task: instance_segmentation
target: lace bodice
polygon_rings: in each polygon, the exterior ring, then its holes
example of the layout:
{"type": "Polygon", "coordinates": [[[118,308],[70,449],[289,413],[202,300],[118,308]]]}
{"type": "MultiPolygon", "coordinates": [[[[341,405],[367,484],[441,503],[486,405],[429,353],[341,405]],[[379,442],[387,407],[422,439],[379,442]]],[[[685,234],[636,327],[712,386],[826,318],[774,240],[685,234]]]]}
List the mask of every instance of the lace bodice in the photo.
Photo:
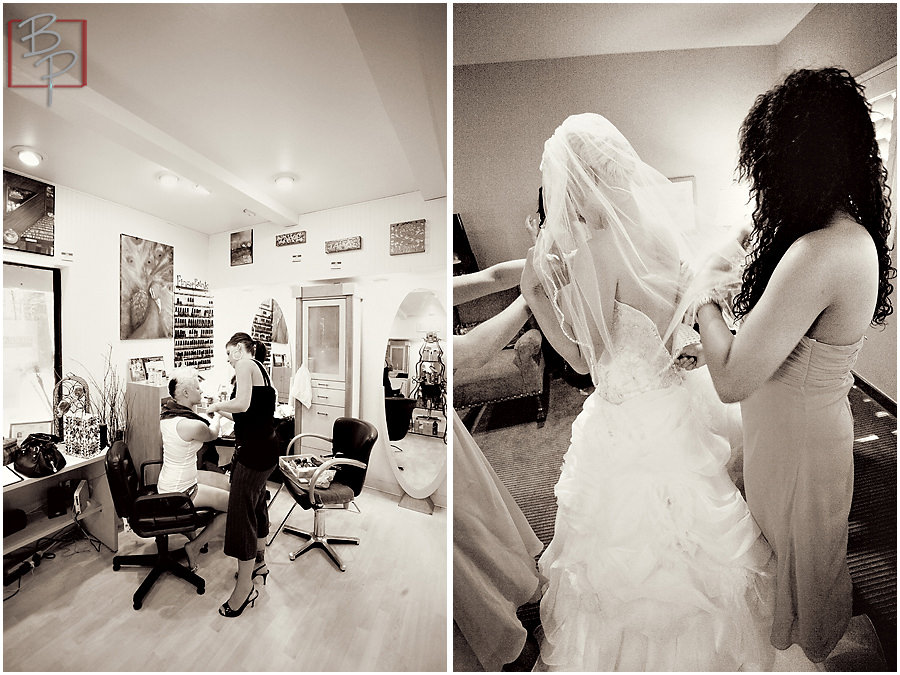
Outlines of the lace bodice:
{"type": "Polygon", "coordinates": [[[629,305],[615,301],[611,338],[613,342],[612,353],[604,353],[599,362],[591,367],[598,394],[612,403],[620,403],[629,398],[648,391],[662,389],[681,381],[683,375],[673,367],[673,360],[662,341],[656,326],[647,315],[629,305]]]}

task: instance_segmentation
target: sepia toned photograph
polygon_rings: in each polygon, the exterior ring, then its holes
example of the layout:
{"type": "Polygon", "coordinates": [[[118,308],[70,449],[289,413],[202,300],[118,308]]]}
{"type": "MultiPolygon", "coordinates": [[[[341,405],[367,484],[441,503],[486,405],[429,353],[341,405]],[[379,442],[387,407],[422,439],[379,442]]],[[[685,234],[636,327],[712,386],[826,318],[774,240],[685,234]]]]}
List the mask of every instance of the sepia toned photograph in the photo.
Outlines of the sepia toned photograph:
{"type": "Polygon", "coordinates": [[[55,186],[8,171],[4,170],[3,181],[6,206],[4,213],[3,233],[3,247],[49,256],[54,256],[55,228],[55,186]]]}
{"type": "Polygon", "coordinates": [[[385,385],[384,352],[391,339],[408,339],[414,367],[427,334],[448,340],[448,5],[444,3],[4,3],[8,75],[3,93],[4,169],[51,187],[58,211],[51,251],[24,246],[43,193],[8,192],[5,234],[4,262],[3,401],[4,441],[3,671],[62,672],[444,673],[449,664],[450,450],[439,382],[449,378],[449,354],[385,385]],[[427,220],[434,235],[428,251],[400,260],[389,257],[389,225],[427,220]],[[61,415],[76,382],[85,418],[61,415]],[[55,428],[21,449],[14,438],[25,430],[44,431],[48,419],[55,428]],[[416,377],[431,394],[418,400],[416,377]]]}
{"type": "Polygon", "coordinates": [[[123,340],[169,338],[173,336],[174,304],[174,247],[133,236],[122,234],[120,240],[120,324],[119,337],[123,340]]]}
{"type": "Polygon", "coordinates": [[[231,255],[231,266],[238,266],[253,263],[253,230],[244,230],[246,231],[232,233],[230,236],[231,245],[230,249],[231,255]]]}
{"type": "Polygon", "coordinates": [[[892,671],[896,669],[896,203],[896,6],[891,4],[465,4],[453,5],[453,403],[454,510],[453,669],[459,671],[892,671]]]}

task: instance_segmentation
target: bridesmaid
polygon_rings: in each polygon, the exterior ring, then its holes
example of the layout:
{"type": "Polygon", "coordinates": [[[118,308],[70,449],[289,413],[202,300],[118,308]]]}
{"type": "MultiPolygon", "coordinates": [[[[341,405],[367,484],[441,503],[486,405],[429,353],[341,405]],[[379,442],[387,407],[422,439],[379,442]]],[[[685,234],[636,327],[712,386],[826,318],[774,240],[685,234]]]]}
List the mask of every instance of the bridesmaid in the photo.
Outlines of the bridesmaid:
{"type": "Polygon", "coordinates": [[[715,296],[701,300],[698,313],[703,349],[714,385],[723,401],[741,401],[744,429],[744,476],[748,506],[778,558],[772,644],[781,651],[797,644],[812,662],[824,661],[843,634],[851,617],[851,582],[846,561],[849,512],[853,487],[853,420],[846,395],[853,384],[852,369],[869,325],[882,325],[893,310],[889,301],[894,273],[889,260],[890,202],[886,179],[864,91],[845,70],[828,68],[792,72],[784,82],[757,98],[740,131],[740,178],[748,180],[756,203],[750,249],[740,291],[733,300],[733,313],[744,321],[735,337],[725,324],[715,296]]]}
{"type": "MultiPolygon", "coordinates": [[[[453,425],[453,483],[454,501],[453,524],[453,602],[455,670],[465,670],[464,657],[470,650],[485,671],[499,671],[506,664],[515,662],[517,667],[535,659],[536,645],[527,643],[527,632],[515,614],[518,607],[537,597],[541,581],[534,558],[544,548],[508,490],[503,484],[454,410],[453,425]]],[[[513,337],[529,318],[530,312],[521,294],[506,309],[466,334],[453,337],[453,367],[481,368],[513,337]]],[[[454,304],[460,304],[481,296],[516,286],[522,274],[524,259],[497,264],[479,272],[454,277],[454,304]]]]}

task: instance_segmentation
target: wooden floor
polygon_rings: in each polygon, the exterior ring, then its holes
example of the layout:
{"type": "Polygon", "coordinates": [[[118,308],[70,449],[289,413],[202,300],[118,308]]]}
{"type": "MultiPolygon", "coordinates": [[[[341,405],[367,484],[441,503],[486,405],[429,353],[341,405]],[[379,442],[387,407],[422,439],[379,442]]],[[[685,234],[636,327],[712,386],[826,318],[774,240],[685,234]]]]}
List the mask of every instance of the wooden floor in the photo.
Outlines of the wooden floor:
{"type": "MultiPolygon", "coordinates": [[[[329,511],[326,516],[326,532],[360,537],[360,545],[338,546],[348,571],[341,573],[320,550],[311,551],[292,562],[287,557],[303,543],[299,538],[281,532],[266,552],[271,572],[266,587],[258,579],[259,599],[238,618],[219,617],[217,609],[230,595],[236,563],[218,550],[201,557],[199,574],[207,581],[204,596],[180,579],[165,575],[149,593],[140,612],[133,610],[131,597],[147,571],[134,567],[112,572],[112,553],[104,548],[97,554],[83,540],[64,550],[23,578],[20,592],[3,604],[3,671],[447,671],[446,510],[436,509],[432,516],[397,507],[398,497],[366,489],[357,501],[361,511],[329,511]]],[[[154,543],[127,533],[120,534],[120,555],[154,549],[154,543]]],[[[270,510],[273,532],[293,501],[283,490],[270,510]]],[[[312,514],[297,507],[288,522],[302,529],[312,529],[312,514]]],[[[180,546],[184,539],[174,535],[173,546],[180,546]]],[[[5,597],[13,592],[15,584],[4,588],[5,597]]]]}

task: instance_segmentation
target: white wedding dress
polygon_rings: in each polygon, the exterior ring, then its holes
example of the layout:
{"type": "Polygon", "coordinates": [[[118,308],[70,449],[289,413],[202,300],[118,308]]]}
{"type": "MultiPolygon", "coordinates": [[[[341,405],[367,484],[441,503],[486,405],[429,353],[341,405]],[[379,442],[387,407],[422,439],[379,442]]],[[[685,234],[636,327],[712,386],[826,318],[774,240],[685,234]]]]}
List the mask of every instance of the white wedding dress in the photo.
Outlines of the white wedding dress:
{"type": "Polygon", "coordinates": [[[639,310],[617,301],[613,310],[611,348],[594,368],[596,387],[573,424],[571,441],[555,491],[558,504],[554,538],[540,560],[540,570],[547,579],[540,610],[544,637],[537,669],[569,671],[718,671],[770,669],[775,650],[769,645],[774,557],[725,468],[730,456],[729,441],[714,431],[721,407],[704,369],[688,373],[676,370],[653,322],[639,310]]]}

